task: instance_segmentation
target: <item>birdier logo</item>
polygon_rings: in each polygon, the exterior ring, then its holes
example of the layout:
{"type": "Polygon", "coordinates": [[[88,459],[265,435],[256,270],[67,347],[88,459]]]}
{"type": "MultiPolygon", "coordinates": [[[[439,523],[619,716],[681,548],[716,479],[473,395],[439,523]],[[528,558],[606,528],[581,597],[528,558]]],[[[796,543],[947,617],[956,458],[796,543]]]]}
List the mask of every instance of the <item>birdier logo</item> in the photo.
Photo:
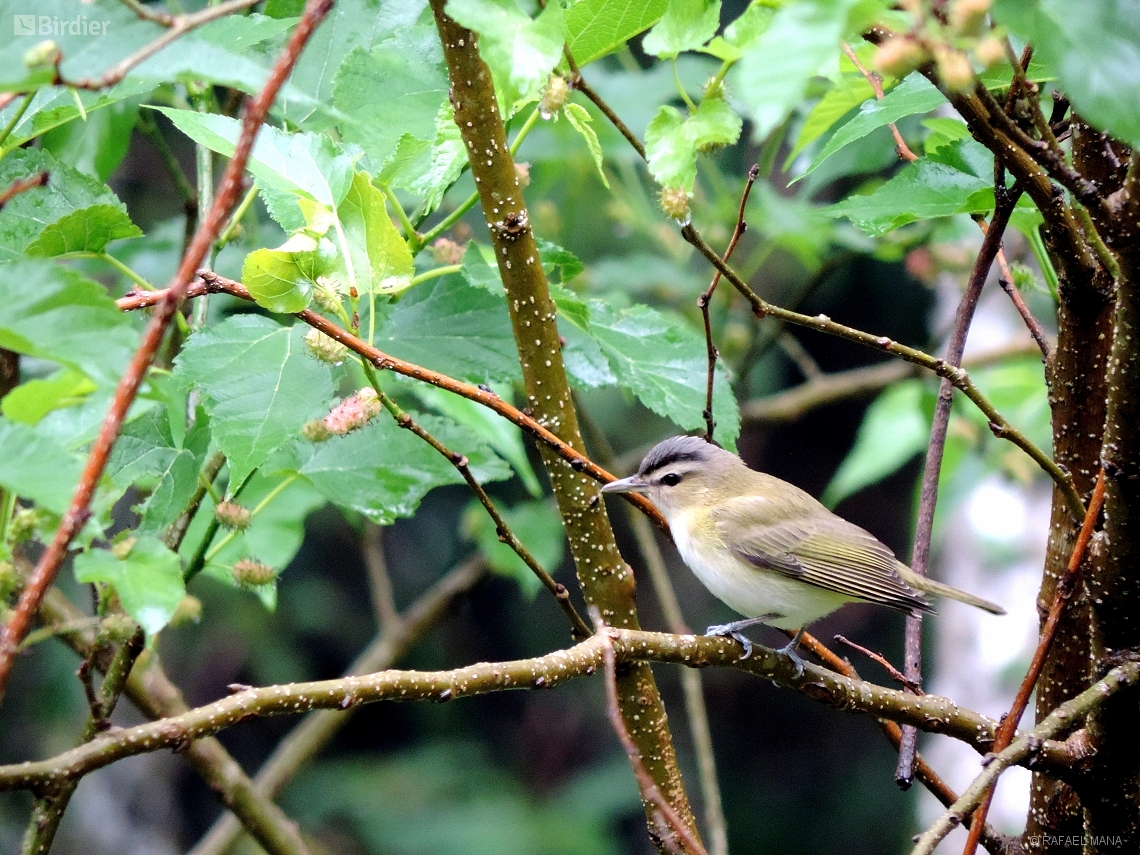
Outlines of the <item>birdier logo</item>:
{"type": "Polygon", "coordinates": [[[91,20],[85,15],[77,15],[72,18],[61,18],[57,16],[17,14],[13,16],[13,31],[15,36],[51,36],[56,37],[65,35],[94,37],[106,35],[110,20],[91,20]]]}

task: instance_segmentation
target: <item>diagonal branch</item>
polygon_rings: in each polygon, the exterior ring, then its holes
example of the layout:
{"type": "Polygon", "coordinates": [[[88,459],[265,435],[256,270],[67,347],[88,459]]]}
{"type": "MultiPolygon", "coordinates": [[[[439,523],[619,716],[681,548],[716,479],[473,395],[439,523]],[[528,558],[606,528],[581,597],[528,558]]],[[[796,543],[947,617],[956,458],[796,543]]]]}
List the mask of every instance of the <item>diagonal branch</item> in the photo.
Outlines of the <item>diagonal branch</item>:
{"type": "Polygon", "coordinates": [[[288,43],[275,63],[264,88],[248,106],[242,121],[241,133],[213,206],[195,234],[117,389],[110,408],[91,450],[77,489],[51,543],[42,555],[0,639],[0,701],[19,645],[26,633],[40,602],[53,581],[65,557],[70,543],[90,516],[89,505],[106,465],[123,421],[143,382],[171,321],[181,305],[194,274],[237,200],[254,140],[280,89],[312,34],[331,8],[333,0],[308,0],[303,14],[288,43]]]}

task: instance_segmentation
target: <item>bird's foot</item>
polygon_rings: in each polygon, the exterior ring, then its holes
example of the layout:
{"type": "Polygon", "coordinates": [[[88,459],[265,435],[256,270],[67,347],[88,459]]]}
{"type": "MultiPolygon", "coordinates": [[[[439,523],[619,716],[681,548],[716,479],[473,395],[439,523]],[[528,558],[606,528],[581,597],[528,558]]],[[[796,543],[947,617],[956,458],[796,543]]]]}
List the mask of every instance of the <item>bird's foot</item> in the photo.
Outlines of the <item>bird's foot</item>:
{"type": "Polygon", "coordinates": [[[757,617],[740,620],[721,625],[714,625],[707,627],[705,636],[718,636],[730,638],[740,643],[744,649],[744,653],[741,657],[741,661],[748,659],[752,653],[753,647],[752,642],[741,633],[742,629],[778,618],[777,614],[768,614],[757,617]]]}
{"type": "Polygon", "coordinates": [[[789,657],[795,667],[797,677],[802,676],[804,669],[804,661],[796,651],[804,631],[801,627],[788,644],[778,650],[777,653],[785,655],[789,657]]]}

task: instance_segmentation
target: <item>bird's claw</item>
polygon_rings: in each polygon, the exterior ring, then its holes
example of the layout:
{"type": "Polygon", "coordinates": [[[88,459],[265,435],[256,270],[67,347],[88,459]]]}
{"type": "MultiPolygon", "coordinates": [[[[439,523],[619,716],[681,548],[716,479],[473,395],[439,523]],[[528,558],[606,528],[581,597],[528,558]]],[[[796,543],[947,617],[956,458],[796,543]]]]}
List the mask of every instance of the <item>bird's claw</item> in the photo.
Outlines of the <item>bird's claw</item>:
{"type": "Polygon", "coordinates": [[[718,636],[733,639],[742,645],[744,652],[739,661],[747,660],[752,654],[753,650],[752,642],[739,631],[733,623],[728,624],[708,626],[704,635],[709,636],[718,636]]]}
{"type": "Polygon", "coordinates": [[[789,657],[796,669],[796,677],[802,676],[804,669],[804,661],[796,651],[799,640],[798,634],[797,637],[778,650],[777,653],[785,655],[789,657]]]}

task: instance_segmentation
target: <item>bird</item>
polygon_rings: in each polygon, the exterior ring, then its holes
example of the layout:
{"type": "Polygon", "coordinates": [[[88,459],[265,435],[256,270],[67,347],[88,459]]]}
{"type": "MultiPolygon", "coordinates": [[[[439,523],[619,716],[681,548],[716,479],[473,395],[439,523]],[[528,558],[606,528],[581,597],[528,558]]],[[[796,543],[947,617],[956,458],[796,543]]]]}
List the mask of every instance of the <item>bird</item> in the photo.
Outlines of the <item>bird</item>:
{"type": "Polygon", "coordinates": [[[851,602],[871,602],[913,615],[935,612],[923,593],[951,598],[1000,616],[1006,613],[1002,606],[915,573],[869,532],[835,514],[807,492],[775,476],[749,468],[739,456],[697,436],[676,436],[658,443],[646,455],[634,475],[605,484],[602,493],[643,493],[663,513],[683,561],[712,594],[745,618],[707,628],[706,634],[733,638],[743,644],[743,660],[751,656],[752,644],[740,631],[757,623],[796,632],[791,642],[779,651],[791,658],[799,675],[804,665],[796,650],[806,626],[851,602]]]}

